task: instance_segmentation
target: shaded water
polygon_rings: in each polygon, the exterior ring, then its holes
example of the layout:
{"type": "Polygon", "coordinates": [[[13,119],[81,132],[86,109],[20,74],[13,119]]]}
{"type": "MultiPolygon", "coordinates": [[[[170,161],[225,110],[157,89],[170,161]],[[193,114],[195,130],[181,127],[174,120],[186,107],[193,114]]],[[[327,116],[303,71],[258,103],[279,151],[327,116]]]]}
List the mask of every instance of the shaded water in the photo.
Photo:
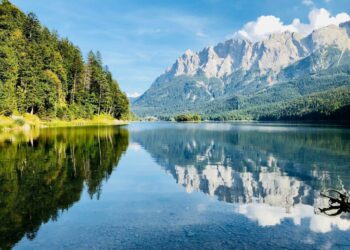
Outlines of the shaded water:
{"type": "Polygon", "coordinates": [[[9,135],[5,138],[0,137],[0,248],[37,249],[87,248],[176,249],[181,248],[208,249],[257,248],[261,249],[282,248],[299,249],[322,248],[350,249],[350,219],[347,213],[333,218],[320,213],[319,208],[327,207],[328,200],[319,196],[320,192],[331,188],[346,191],[350,191],[350,129],[273,124],[204,124],[138,123],[123,127],[46,129],[25,135],[9,135]]]}

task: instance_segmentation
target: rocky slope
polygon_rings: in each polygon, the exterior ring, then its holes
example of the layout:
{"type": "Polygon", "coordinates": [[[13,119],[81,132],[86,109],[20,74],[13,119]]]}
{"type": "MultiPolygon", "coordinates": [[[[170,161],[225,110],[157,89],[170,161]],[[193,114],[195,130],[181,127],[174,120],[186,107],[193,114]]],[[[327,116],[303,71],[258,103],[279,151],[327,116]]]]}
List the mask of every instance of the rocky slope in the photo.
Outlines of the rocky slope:
{"type": "Polygon", "coordinates": [[[252,95],[263,89],[270,88],[277,84],[312,74],[316,74],[345,65],[350,65],[350,21],[339,26],[331,25],[314,31],[304,38],[301,34],[287,32],[271,35],[265,40],[254,43],[246,39],[232,39],[212,47],[208,47],[197,53],[187,50],[165,73],[158,77],[149,90],[133,102],[134,111],[140,115],[145,114],[158,115],[159,109],[166,108],[167,112],[179,113],[194,110],[203,110],[208,103],[215,103],[238,96],[252,95]]]}

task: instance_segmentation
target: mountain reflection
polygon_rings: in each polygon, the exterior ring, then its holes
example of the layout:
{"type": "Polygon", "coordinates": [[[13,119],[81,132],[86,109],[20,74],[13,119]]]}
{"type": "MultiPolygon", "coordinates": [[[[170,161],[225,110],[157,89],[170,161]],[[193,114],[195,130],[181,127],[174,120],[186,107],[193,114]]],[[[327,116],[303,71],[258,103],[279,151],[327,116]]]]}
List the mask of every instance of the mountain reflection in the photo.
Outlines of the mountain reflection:
{"type": "Polygon", "coordinates": [[[319,232],[328,232],[335,226],[342,230],[350,230],[350,222],[348,217],[328,218],[317,213],[319,207],[326,206],[329,201],[319,195],[321,190],[330,189],[350,190],[349,168],[350,156],[350,133],[345,130],[309,129],[272,126],[247,126],[243,127],[225,124],[198,125],[198,129],[193,129],[191,125],[153,130],[136,131],[132,133],[133,143],[138,143],[150,153],[155,160],[159,164],[176,179],[177,183],[184,187],[187,192],[199,191],[218,198],[218,200],[230,203],[235,203],[235,211],[257,222],[262,226],[270,226],[280,224],[282,220],[289,218],[298,226],[304,218],[310,220],[310,229],[319,232]]]}
{"type": "Polygon", "coordinates": [[[80,199],[85,184],[90,196],[100,198],[102,182],[110,176],[128,146],[128,131],[122,128],[102,127],[100,128],[85,128],[55,129],[34,131],[30,133],[13,135],[0,138],[0,249],[10,248],[25,235],[30,239],[34,238],[42,223],[46,223],[50,220],[56,220],[60,212],[69,208],[80,199]]]}

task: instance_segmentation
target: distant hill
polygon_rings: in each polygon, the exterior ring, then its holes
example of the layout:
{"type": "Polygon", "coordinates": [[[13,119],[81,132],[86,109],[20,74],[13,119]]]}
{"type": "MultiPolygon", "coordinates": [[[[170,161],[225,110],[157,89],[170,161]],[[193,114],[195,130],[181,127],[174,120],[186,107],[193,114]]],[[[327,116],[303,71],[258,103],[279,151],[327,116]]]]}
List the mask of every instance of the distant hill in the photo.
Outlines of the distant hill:
{"type": "MultiPolygon", "coordinates": [[[[350,86],[350,21],[337,26],[332,25],[316,30],[306,36],[295,33],[287,32],[271,35],[265,40],[253,43],[247,39],[231,39],[214,47],[208,47],[197,53],[188,50],[163,74],[157,78],[150,88],[141,96],[132,102],[132,109],[138,116],[172,116],[184,113],[199,113],[206,118],[215,119],[257,119],[271,117],[266,110],[268,105],[294,100],[300,100],[318,92],[323,92],[318,98],[323,98],[325,102],[332,100],[334,94],[332,91],[340,87],[345,92],[350,86]],[[248,110],[256,110],[253,116],[248,110]],[[234,112],[238,116],[231,116],[234,112]],[[261,111],[259,107],[265,107],[261,111]]],[[[309,107],[311,113],[319,107],[309,107]]],[[[345,94],[342,98],[349,98],[345,94]]],[[[346,99],[343,103],[348,103],[346,99]]]]}

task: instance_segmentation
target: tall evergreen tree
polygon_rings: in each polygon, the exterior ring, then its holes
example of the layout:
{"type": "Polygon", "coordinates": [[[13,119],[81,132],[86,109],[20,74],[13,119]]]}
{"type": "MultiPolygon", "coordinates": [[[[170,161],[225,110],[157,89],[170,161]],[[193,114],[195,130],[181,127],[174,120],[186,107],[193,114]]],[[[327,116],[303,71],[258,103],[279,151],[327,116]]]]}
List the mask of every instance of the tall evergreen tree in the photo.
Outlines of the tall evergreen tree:
{"type": "Polygon", "coordinates": [[[122,118],[127,116],[129,112],[129,104],[125,94],[121,92],[110,71],[103,66],[102,57],[100,53],[89,52],[87,63],[85,63],[79,49],[67,39],[60,39],[56,32],[51,32],[41,25],[37,17],[31,12],[27,16],[7,0],[2,0],[0,6],[0,114],[8,115],[15,111],[22,113],[29,112],[45,118],[55,117],[68,118],[90,117],[95,114],[107,113],[117,118],[122,118]]]}

